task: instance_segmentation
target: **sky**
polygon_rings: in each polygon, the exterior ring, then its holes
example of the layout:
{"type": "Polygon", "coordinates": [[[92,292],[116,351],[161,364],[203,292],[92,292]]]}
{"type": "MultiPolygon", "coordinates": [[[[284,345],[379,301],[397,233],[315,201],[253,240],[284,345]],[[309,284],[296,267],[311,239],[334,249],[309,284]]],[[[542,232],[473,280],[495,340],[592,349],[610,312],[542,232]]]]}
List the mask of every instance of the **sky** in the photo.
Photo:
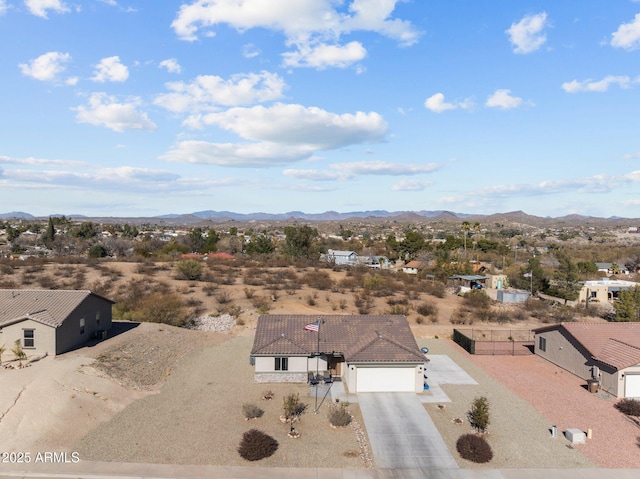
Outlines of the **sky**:
{"type": "Polygon", "coordinates": [[[471,214],[490,214],[520,210],[538,216],[586,215],[640,218],[640,0],[495,0],[489,1],[431,0],[0,0],[0,213],[23,211],[34,215],[151,216],[213,210],[267,213],[382,210],[395,211],[443,210],[471,214]]]}

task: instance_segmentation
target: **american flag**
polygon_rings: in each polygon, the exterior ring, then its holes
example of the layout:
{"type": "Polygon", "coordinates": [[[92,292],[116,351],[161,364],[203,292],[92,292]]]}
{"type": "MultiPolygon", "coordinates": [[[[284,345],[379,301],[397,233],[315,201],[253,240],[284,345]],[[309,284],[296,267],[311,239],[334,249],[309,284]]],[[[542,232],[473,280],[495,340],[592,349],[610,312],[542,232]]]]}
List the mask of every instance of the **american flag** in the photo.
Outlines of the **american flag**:
{"type": "Polygon", "coordinates": [[[315,321],[315,322],[305,325],[304,330],[319,332],[319,330],[320,320],[315,321]]]}

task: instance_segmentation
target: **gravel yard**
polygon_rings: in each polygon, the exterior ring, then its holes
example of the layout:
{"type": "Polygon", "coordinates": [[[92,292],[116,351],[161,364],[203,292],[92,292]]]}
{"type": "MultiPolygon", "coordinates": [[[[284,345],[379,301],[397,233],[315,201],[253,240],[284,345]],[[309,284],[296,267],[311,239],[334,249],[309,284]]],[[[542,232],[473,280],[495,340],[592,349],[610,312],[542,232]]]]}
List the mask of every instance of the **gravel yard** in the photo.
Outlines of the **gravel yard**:
{"type": "MultiPolygon", "coordinates": [[[[425,407],[430,415],[461,468],[465,469],[476,468],[577,468],[594,467],[594,463],[584,454],[581,446],[570,448],[569,443],[562,436],[552,439],[549,429],[553,423],[528,402],[510,390],[498,380],[485,372],[476,359],[484,360],[488,357],[471,356],[450,340],[418,339],[419,346],[428,346],[431,354],[446,354],[478,382],[478,385],[442,385],[442,389],[451,399],[452,403],[426,403],[425,407]],[[491,420],[486,437],[492,448],[495,457],[491,462],[481,465],[462,459],[457,455],[455,444],[458,438],[472,429],[466,417],[473,400],[480,396],[488,397],[491,420]]],[[[510,357],[491,357],[504,364],[511,360],[524,358],[510,357]]]]}
{"type": "MultiPolygon", "coordinates": [[[[253,370],[249,363],[249,352],[253,340],[252,336],[236,336],[219,344],[201,347],[183,359],[157,393],[132,404],[109,421],[100,425],[79,441],[76,447],[84,460],[154,463],[237,465],[252,465],[239,456],[236,450],[243,432],[252,428],[257,428],[273,436],[281,445],[272,457],[259,461],[259,466],[322,467],[353,468],[365,466],[354,428],[335,429],[330,426],[327,417],[329,407],[326,403],[317,414],[313,414],[314,401],[306,384],[254,384],[253,370]],[[310,407],[295,428],[301,433],[300,439],[287,438],[288,426],[280,422],[283,396],[292,393],[300,393],[300,399],[310,407]],[[254,403],[266,411],[262,418],[246,422],[242,413],[242,405],[246,402],[254,403]],[[260,399],[265,389],[273,390],[274,398],[269,401],[260,399]]],[[[357,405],[350,405],[349,410],[355,416],[357,424],[363,424],[357,405]]]]}

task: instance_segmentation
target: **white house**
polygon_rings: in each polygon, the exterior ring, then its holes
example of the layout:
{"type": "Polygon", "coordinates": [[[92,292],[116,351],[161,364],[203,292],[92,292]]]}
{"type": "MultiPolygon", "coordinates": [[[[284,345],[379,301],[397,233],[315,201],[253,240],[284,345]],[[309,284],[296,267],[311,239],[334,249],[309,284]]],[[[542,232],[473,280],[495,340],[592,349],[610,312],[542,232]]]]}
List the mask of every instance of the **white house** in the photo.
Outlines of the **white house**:
{"type": "Polygon", "coordinates": [[[254,378],[256,382],[305,382],[316,374],[341,380],[350,392],[423,392],[425,357],[418,347],[405,316],[261,315],[258,320],[251,356],[251,361],[254,366],[254,378]]]}

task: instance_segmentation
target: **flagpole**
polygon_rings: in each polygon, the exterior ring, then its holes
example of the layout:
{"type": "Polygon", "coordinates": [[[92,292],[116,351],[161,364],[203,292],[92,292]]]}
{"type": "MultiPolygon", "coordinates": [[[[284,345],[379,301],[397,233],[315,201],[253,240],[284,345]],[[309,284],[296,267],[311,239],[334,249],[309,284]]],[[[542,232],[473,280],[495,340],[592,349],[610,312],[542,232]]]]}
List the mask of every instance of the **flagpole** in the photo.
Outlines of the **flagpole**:
{"type": "MultiPolygon", "coordinates": [[[[322,320],[318,319],[317,343],[316,370],[316,380],[318,380],[319,372],[319,368],[320,346],[320,326],[322,320]]],[[[314,414],[317,414],[318,408],[318,382],[315,389],[315,405],[314,414]]]]}

